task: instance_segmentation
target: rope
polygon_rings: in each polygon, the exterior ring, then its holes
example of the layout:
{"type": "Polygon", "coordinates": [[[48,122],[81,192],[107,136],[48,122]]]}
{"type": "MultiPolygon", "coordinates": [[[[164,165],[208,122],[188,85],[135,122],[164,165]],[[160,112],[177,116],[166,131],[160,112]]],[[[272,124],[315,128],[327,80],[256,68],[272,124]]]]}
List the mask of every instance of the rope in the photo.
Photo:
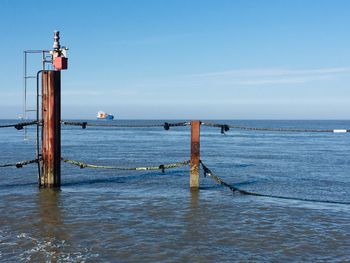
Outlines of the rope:
{"type": "Polygon", "coordinates": [[[201,125],[202,125],[210,127],[217,127],[221,128],[221,133],[225,133],[222,131],[229,131],[230,128],[235,129],[249,130],[262,131],[286,132],[312,132],[319,133],[323,132],[334,133],[343,133],[350,132],[350,130],[344,129],[324,129],[326,130],[318,129],[298,129],[278,128],[267,128],[251,127],[247,126],[231,125],[216,124],[214,123],[202,122],[201,125]]]}
{"type": "Polygon", "coordinates": [[[24,122],[13,124],[4,125],[0,125],[0,128],[4,128],[13,127],[17,129],[18,130],[24,129],[23,128],[24,126],[28,126],[30,125],[37,124],[37,121],[32,121],[30,122],[24,122]]]}
{"type": "Polygon", "coordinates": [[[87,126],[100,127],[107,127],[126,128],[141,128],[160,127],[164,127],[165,130],[169,130],[170,127],[187,126],[190,124],[188,122],[170,123],[165,122],[164,124],[143,124],[131,125],[111,124],[96,123],[80,122],[75,122],[63,121],[60,123],[64,125],[77,126],[81,126],[84,130],[87,126]]]}
{"type": "Polygon", "coordinates": [[[191,162],[189,160],[181,162],[174,163],[168,164],[162,164],[158,166],[140,167],[129,167],[131,168],[125,167],[110,166],[100,165],[88,164],[86,163],[74,160],[66,159],[62,158],[61,160],[66,163],[67,163],[78,166],[81,168],[94,168],[109,169],[129,171],[132,170],[138,171],[155,170],[162,170],[163,173],[166,169],[176,168],[186,166],[191,162]]]}
{"type": "Polygon", "coordinates": [[[36,163],[38,163],[38,159],[33,159],[35,160],[30,160],[22,161],[15,163],[6,164],[0,165],[0,168],[7,167],[12,167],[21,168],[26,165],[36,163]]]}
{"type": "Polygon", "coordinates": [[[327,200],[308,199],[302,198],[298,198],[281,196],[271,195],[256,193],[240,189],[225,182],[219,177],[212,172],[201,160],[200,162],[204,171],[204,176],[208,176],[210,177],[219,184],[228,188],[233,192],[239,192],[240,194],[254,196],[265,197],[272,198],[289,200],[293,200],[309,202],[327,203],[336,204],[341,204],[350,205],[350,202],[333,201],[327,200]]]}

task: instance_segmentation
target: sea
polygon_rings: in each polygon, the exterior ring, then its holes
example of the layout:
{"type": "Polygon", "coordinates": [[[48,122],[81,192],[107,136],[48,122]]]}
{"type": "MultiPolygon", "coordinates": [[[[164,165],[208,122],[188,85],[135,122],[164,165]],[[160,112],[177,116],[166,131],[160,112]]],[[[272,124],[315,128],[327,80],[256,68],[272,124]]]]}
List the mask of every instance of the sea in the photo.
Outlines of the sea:
{"type": "MultiPolygon", "coordinates": [[[[30,164],[22,168],[10,167],[0,168],[0,262],[350,262],[350,133],[324,133],[253,131],[233,129],[221,135],[219,128],[201,126],[201,160],[215,174],[228,184],[249,192],[276,197],[243,195],[218,184],[201,170],[199,191],[189,191],[189,166],[161,171],[125,171],[95,168],[83,168],[62,162],[62,185],[60,190],[38,189],[37,164],[30,164]]],[[[170,127],[169,131],[161,127],[131,128],[62,126],[62,157],[90,164],[125,167],[155,166],[188,160],[190,155],[190,127],[170,127]]],[[[24,130],[5,128],[0,129],[0,164],[15,163],[19,161],[35,159],[35,126],[29,126],[24,139],[24,130]]],[[[244,125],[254,127],[308,129],[350,129],[350,121],[318,120],[211,120],[207,122],[234,125],[244,125]]],[[[115,120],[102,123],[127,125],[160,124],[167,122],[180,122],[169,120],[115,120]]],[[[1,120],[0,125],[15,123],[19,120],[1,120]]],[[[91,120],[91,124],[102,121],[91,120]]]]}

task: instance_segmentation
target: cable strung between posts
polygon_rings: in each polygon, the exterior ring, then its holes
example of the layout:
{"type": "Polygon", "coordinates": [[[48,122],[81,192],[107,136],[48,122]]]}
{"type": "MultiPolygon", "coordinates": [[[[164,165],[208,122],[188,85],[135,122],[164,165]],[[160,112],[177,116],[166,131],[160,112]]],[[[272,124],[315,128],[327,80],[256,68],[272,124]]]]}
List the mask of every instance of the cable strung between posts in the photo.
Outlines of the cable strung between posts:
{"type": "Polygon", "coordinates": [[[106,127],[125,128],[143,128],[158,127],[162,127],[166,130],[169,130],[170,127],[187,126],[190,124],[188,122],[170,123],[165,122],[164,124],[137,124],[133,125],[113,124],[93,123],[83,122],[77,122],[63,121],[60,123],[64,125],[77,126],[81,126],[84,130],[87,126],[98,127],[106,127]]]}
{"type": "Polygon", "coordinates": [[[350,132],[350,130],[348,129],[299,129],[279,128],[265,128],[253,127],[245,126],[233,125],[219,124],[213,123],[203,122],[200,124],[205,126],[212,127],[216,127],[221,128],[221,132],[223,133],[223,128],[225,132],[230,130],[228,129],[239,129],[246,130],[263,131],[284,132],[310,132],[319,133],[323,132],[334,133],[343,133],[350,132]]]}
{"type": "Polygon", "coordinates": [[[309,199],[301,198],[287,197],[281,196],[271,195],[256,193],[240,189],[225,182],[219,177],[212,172],[201,160],[200,162],[204,171],[204,176],[209,176],[219,184],[220,184],[228,188],[233,192],[239,192],[240,194],[253,196],[266,197],[279,199],[292,200],[302,201],[309,202],[327,203],[336,204],[341,204],[350,205],[350,202],[333,201],[325,200],[309,199]]]}
{"type": "Polygon", "coordinates": [[[22,128],[25,126],[27,126],[37,124],[37,121],[33,121],[29,122],[24,122],[13,124],[4,125],[0,125],[0,128],[4,128],[13,127],[17,129],[18,130],[24,129],[22,128]]]}
{"type": "Polygon", "coordinates": [[[78,166],[81,168],[94,168],[109,169],[120,170],[129,171],[133,170],[135,171],[156,170],[162,170],[163,173],[166,169],[176,168],[185,166],[189,165],[190,161],[189,160],[181,162],[179,162],[168,164],[162,164],[158,166],[140,167],[130,167],[132,168],[124,167],[111,166],[103,165],[99,165],[89,164],[82,162],[79,161],[62,158],[61,160],[66,163],[67,163],[78,166]]]}
{"type": "Polygon", "coordinates": [[[0,165],[0,168],[7,167],[12,167],[21,168],[26,165],[36,163],[38,163],[38,159],[33,159],[35,160],[29,160],[17,162],[16,163],[4,164],[0,165]]]}

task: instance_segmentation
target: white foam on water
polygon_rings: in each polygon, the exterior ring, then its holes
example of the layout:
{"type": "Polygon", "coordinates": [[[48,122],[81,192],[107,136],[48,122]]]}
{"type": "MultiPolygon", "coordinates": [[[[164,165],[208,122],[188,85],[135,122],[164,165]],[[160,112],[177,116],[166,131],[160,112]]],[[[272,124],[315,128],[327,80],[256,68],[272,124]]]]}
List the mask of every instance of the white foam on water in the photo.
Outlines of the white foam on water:
{"type": "Polygon", "coordinates": [[[55,238],[39,240],[30,236],[26,233],[22,233],[16,236],[18,238],[27,240],[32,242],[33,244],[31,247],[23,251],[19,255],[19,261],[24,262],[33,261],[44,260],[44,262],[60,261],[67,262],[86,262],[87,259],[95,258],[99,256],[99,254],[95,254],[91,252],[91,249],[79,246],[74,248],[75,252],[68,252],[72,249],[66,240],[59,240],[55,238]]]}

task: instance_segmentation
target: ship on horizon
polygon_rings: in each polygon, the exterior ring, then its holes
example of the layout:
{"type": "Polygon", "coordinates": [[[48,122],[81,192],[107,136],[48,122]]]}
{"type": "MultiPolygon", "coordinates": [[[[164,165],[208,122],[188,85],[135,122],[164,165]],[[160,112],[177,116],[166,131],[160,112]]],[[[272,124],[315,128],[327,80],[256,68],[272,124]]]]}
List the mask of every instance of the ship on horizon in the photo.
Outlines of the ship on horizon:
{"type": "Polygon", "coordinates": [[[112,120],[114,119],[114,115],[107,113],[103,111],[99,111],[97,114],[97,119],[102,120],[112,120]]]}

